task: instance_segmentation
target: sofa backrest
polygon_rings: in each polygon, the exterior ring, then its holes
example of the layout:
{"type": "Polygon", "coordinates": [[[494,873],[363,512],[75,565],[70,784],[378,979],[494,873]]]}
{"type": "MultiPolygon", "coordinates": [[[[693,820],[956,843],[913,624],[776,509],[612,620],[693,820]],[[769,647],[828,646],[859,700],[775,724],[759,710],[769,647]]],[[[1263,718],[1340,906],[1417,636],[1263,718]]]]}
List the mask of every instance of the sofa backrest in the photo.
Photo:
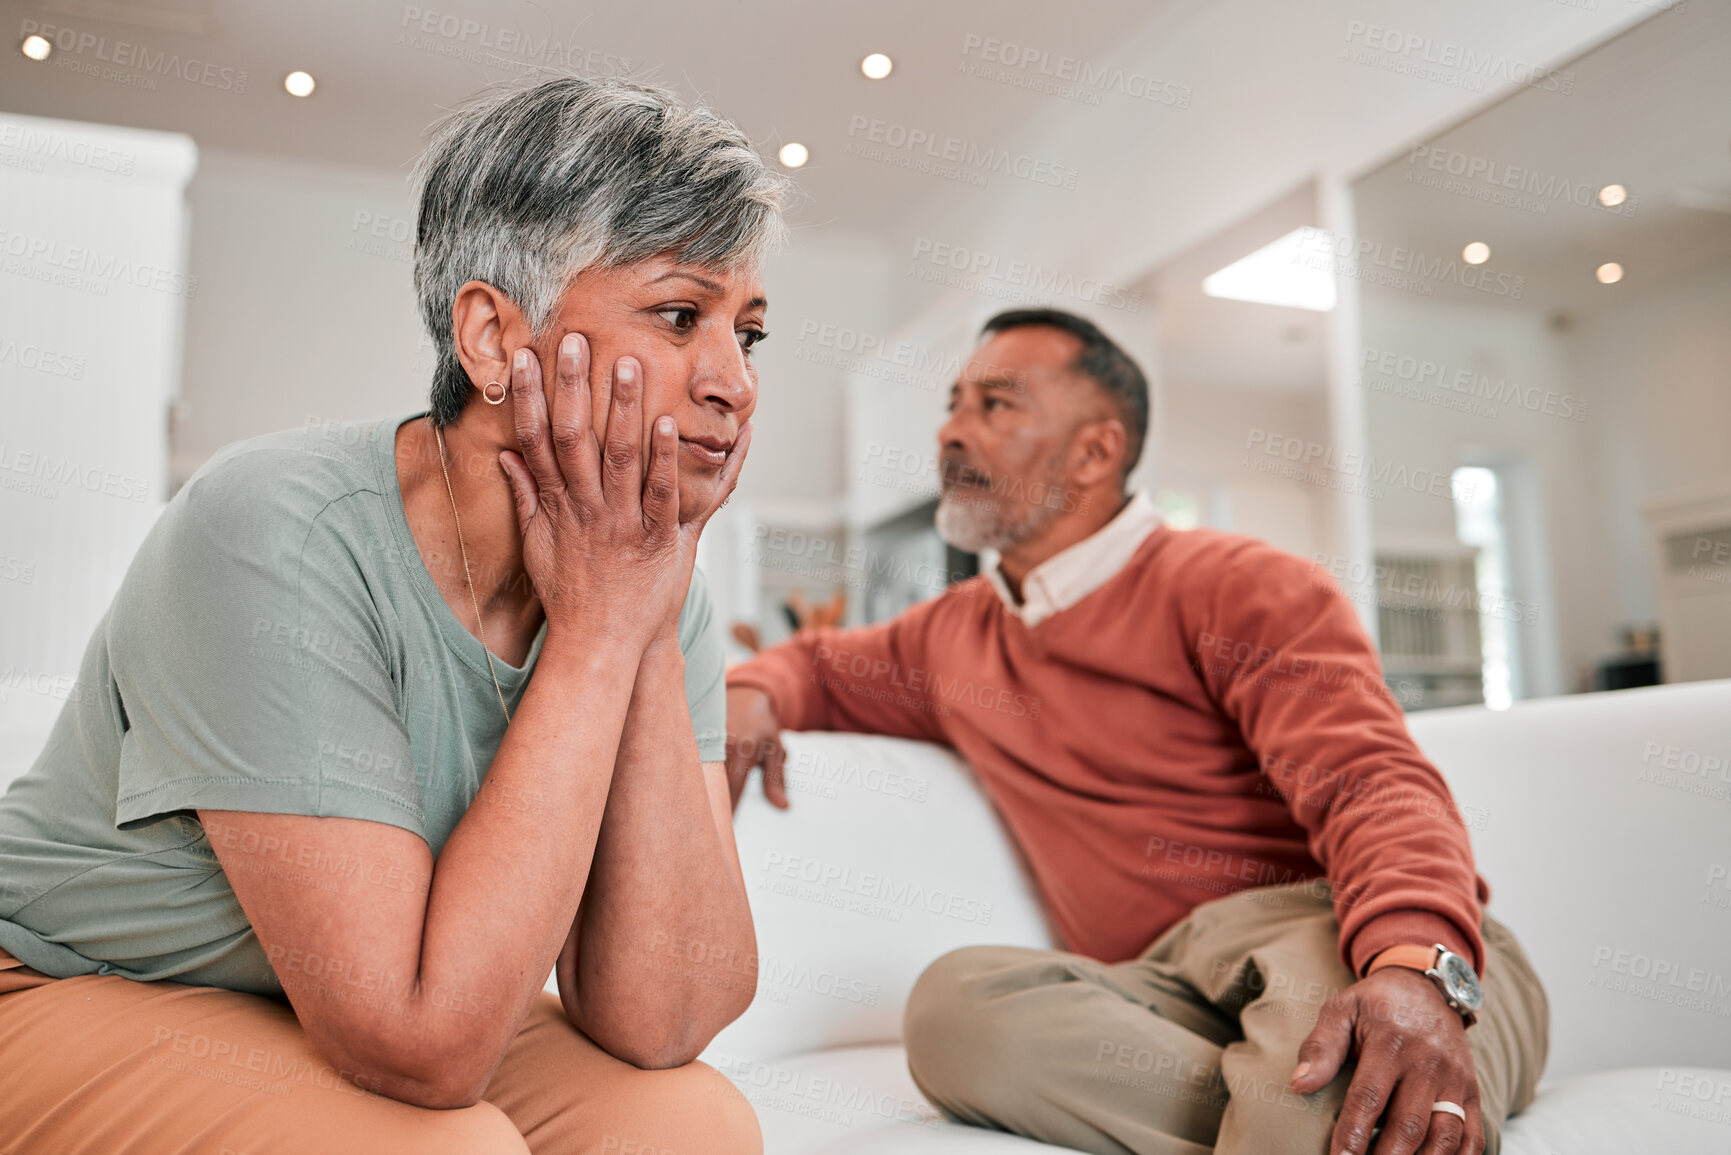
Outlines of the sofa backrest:
{"type": "MultiPolygon", "coordinates": [[[[1491,912],[1515,931],[1546,985],[1552,1011],[1551,1076],[1641,1064],[1731,1067],[1731,680],[1530,701],[1501,712],[1475,707],[1414,714],[1409,729],[1450,783],[1469,826],[1480,871],[1492,886],[1491,912]]],[[[824,1047],[896,1040],[907,993],[925,965],[948,950],[975,943],[1051,946],[1041,907],[1014,849],[966,766],[945,748],[887,738],[816,733],[786,735],[793,808],[784,814],[765,803],[755,779],[740,806],[736,826],[759,938],[759,994],[751,1009],[716,1040],[711,1052],[748,1062],[824,1047]]],[[[34,760],[63,702],[18,688],[0,703],[0,790],[34,760]]],[[[669,943],[663,949],[707,958],[703,944],[669,943]]],[[[711,959],[705,966],[738,966],[737,960],[711,959]]]]}
{"type": "Polygon", "coordinates": [[[1498,713],[1479,707],[1420,713],[1409,719],[1410,732],[1447,778],[1471,830],[1478,868],[1491,886],[1490,912],[1515,931],[1545,986],[1551,1006],[1551,1052],[1546,1074],[1555,1077],[1614,1067],[1649,1065],[1731,1067],[1731,799],[1731,680],[1537,700],[1498,713]]]}
{"type": "MultiPolygon", "coordinates": [[[[713,1042],[704,1057],[726,1068],[827,1047],[899,1040],[903,1007],[915,979],[930,961],[956,947],[991,943],[1045,947],[1053,944],[1037,897],[1014,848],[967,767],[947,749],[922,742],[840,733],[786,733],[790,810],[784,813],[766,803],[755,775],[736,813],[735,828],[758,936],[759,979],[755,1004],[713,1042]]],[[[686,948],[688,962],[704,957],[701,947],[686,948]]]]}
{"type": "MultiPolygon", "coordinates": [[[[1731,817],[1731,680],[1529,702],[1501,712],[1476,707],[1414,714],[1408,721],[1416,740],[1448,779],[1469,826],[1480,871],[1492,886],[1491,912],[1515,931],[1547,987],[1552,1011],[1551,1076],[1642,1064],[1731,1067],[1731,817]]],[[[755,777],[738,811],[736,827],[762,954],[757,1002],[711,1047],[710,1056],[752,1063],[818,1048],[895,1040],[906,995],[923,967],[949,949],[977,942],[1046,947],[1052,941],[1025,871],[970,773],[949,751],[926,744],[856,734],[787,734],[792,809],[784,814],[765,803],[755,777]]]]}

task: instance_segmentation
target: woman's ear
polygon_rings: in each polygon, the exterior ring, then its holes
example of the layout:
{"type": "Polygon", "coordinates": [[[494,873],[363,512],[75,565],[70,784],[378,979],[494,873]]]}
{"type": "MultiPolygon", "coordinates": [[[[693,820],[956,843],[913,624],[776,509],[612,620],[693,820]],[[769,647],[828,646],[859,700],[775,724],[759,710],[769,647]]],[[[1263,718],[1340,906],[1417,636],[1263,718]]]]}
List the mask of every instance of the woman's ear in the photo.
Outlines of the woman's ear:
{"type": "Polygon", "coordinates": [[[499,289],[483,281],[471,280],[460,288],[453,302],[453,333],[456,355],[472,381],[479,385],[495,380],[509,387],[510,357],[515,348],[528,343],[529,333],[520,309],[499,289]]]}

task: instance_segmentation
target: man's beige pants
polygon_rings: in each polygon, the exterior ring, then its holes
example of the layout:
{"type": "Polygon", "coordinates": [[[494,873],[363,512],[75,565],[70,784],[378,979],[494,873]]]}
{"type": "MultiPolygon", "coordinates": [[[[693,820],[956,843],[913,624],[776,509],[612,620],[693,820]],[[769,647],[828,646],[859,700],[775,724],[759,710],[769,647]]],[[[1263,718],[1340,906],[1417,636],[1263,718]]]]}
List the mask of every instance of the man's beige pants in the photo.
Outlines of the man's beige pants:
{"type": "MultiPolygon", "coordinates": [[[[1326,1155],[1353,1068],[1349,1063],[1329,1087],[1301,1097],[1288,1086],[1298,1051],[1326,1000],[1355,981],[1338,954],[1338,927],[1325,881],[1245,890],[1198,907],[1133,961],[1111,966],[1071,953],[1007,947],[967,947],[941,957],[920,977],[909,999],[904,1026],[910,1072],[926,1098],[955,1119],[1101,1155],[1326,1155]]],[[[1508,929],[1486,916],[1482,927],[1487,951],[1484,1008],[1466,1034],[1476,1066],[1489,1155],[1497,1155],[1503,1120],[1531,1102],[1548,1049],[1548,1003],[1535,973],[1508,929]]]]}
{"type": "Polygon", "coordinates": [[[640,1070],[605,1053],[568,1023],[555,996],[540,995],[480,1103],[453,1111],[422,1108],[364,1091],[335,1070],[309,1042],[291,1008],[258,996],[211,987],[100,976],[55,979],[28,968],[0,949],[0,1153],[7,1155],[528,1155],[759,1155],[763,1144],[753,1108],[723,1076],[700,1062],[670,1070],[640,1070]]]}

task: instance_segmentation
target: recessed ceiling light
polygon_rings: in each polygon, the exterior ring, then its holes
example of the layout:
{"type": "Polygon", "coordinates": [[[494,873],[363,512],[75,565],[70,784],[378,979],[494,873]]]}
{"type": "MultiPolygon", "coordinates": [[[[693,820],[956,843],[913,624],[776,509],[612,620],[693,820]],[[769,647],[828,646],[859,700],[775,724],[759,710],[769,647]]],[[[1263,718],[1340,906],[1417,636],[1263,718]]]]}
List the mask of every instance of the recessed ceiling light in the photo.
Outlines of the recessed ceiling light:
{"type": "Polygon", "coordinates": [[[1462,260],[1471,265],[1481,265],[1488,261],[1491,252],[1488,244],[1478,241],[1467,244],[1462,251],[1462,260]]]}
{"type": "Polygon", "coordinates": [[[863,58],[861,65],[861,71],[866,77],[876,80],[886,78],[891,72],[893,68],[893,63],[890,57],[882,53],[872,53],[863,58]]]}
{"type": "Polygon", "coordinates": [[[1325,311],[1332,310],[1336,303],[1332,235],[1317,229],[1302,227],[1207,276],[1203,282],[1203,292],[1212,297],[1325,311]]]}
{"type": "Polygon", "coordinates": [[[1627,198],[1627,191],[1625,187],[1619,184],[1610,184],[1602,188],[1598,194],[1599,203],[1606,207],[1615,207],[1625,202],[1627,198]]]}
{"type": "Polygon", "coordinates": [[[53,46],[51,42],[43,36],[33,34],[25,37],[20,46],[21,53],[33,61],[41,61],[47,59],[52,52],[53,46]]]}
{"type": "Polygon", "coordinates": [[[1621,280],[1624,274],[1623,267],[1617,262],[1607,262],[1598,267],[1595,274],[1599,282],[1603,284],[1614,284],[1621,280]]]}
{"type": "Polygon", "coordinates": [[[787,168],[794,169],[801,167],[806,164],[809,158],[809,151],[806,146],[798,142],[788,142],[781,147],[778,154],[779,161],[787,168]]]}
{"type": "Polygon", "coordinates": [[[316,86],[314,78],[306,72],[297,70],[289,73],[284,80],[284,88],[291,95],[297,97],[306,97],[312,94],[316,86]]]}

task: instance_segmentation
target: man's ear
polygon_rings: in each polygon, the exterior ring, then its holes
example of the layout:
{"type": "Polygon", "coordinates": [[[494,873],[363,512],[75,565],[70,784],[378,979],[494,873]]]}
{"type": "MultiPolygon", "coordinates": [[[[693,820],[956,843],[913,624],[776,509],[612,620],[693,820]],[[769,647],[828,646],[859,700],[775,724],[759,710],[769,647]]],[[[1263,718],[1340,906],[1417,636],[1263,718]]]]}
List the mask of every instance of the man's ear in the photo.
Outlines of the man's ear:
{"type": "Polygon", "coordinates": [[[1077,461],[1074,482],[1080,488],[1089,488],[1104,481],[1113,481],[1118,477],[1128,441],[1124,425],[1116,417],[1106,417],[1088,423],[1079,428],[1075,446],[1077,461]]]}
{"type": "Polygon", "coordinates": [[[502,291],[484,281],[470,280],[459,289],[452,306],[453,333],[456,355],[472,381],[481,386],[490,381],[497,381],[510,388],[510,357],[516,347],[528,343],[529,331],[521,310],[502,291]]]}

